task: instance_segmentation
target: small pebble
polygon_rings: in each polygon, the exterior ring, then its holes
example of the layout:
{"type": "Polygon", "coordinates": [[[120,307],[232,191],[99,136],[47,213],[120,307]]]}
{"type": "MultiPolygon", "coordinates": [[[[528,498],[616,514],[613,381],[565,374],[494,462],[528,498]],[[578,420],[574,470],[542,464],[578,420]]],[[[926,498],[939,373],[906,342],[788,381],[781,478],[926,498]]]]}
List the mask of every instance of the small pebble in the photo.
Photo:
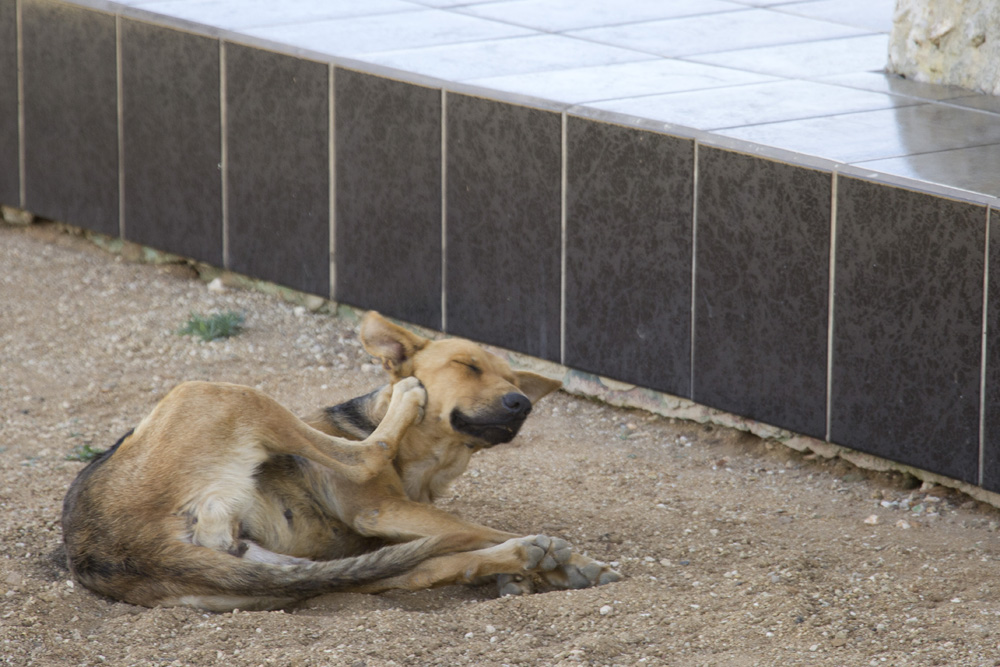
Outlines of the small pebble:
{"type": "Polygon", "coordinates": [[[864,521],[865,524],[871,525],[875,525],[879,523],[879,519],[878,516],[873,514],[867,517],[864,521]]]}
{"type": "Polygon", "coordinates": [[[613,611],[613,607],[609,605],[605,605],[600,608],[599,613],[604,616],[611,614],[613,611]]]}

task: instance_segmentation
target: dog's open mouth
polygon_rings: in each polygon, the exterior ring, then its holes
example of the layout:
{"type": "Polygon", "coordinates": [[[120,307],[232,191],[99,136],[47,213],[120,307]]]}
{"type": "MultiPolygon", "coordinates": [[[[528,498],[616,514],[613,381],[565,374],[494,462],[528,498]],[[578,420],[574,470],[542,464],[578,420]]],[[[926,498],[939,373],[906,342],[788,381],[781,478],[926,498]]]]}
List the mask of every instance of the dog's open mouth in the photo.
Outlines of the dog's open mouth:
{"type": "Polygon", "coordinates": [[[459,410],[454,410],[451,415],[451,426],[455,431],[469,436],[489,446],[510,442],[517,434],[525,420],[524,416],[512,418],[501,421],[493,419],[472,418],[462,414],[459,410]]]}

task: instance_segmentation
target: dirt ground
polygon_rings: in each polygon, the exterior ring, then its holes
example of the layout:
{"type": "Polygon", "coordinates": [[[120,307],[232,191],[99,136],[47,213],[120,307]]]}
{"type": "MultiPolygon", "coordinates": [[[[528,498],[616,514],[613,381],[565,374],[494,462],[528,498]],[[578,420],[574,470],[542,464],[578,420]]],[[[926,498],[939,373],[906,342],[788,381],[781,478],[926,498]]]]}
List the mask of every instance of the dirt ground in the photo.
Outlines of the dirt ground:
{"type": "Polygon", "coordinates": [[[872,473],[798,453],[740,432],[628,411],[562,393],[544,399],[513,444],[480,453],[441,507],[510,532],[558,534],[595,558],[616,562],[625,580],[599,588],[499,599],[491,586],[378,595],[334,594],[283,611],[212,614],[184,609],[146,609],[104,599],[73,583],[63,562],[59,517],[63,493],[83,464],[66,457],[84,444],[103,450],[141,418],[176,382],[193,379],[221,380],[259,386],[300,414],[369,391],[383,379],[357,342],[355,321],[312,312],[262,292],[236,289],[213,293],[187,266],[136,264],[49,225],[0,229],[0,664],[27,665],[605,665],[1000,665],[1000,512],[942,487],[927,488],[897,473],[872,473]],[[207,344],[176,333],[192,311],[205,314],[222,310],[245,312],[247,328],[239,337],[207,344]]]}

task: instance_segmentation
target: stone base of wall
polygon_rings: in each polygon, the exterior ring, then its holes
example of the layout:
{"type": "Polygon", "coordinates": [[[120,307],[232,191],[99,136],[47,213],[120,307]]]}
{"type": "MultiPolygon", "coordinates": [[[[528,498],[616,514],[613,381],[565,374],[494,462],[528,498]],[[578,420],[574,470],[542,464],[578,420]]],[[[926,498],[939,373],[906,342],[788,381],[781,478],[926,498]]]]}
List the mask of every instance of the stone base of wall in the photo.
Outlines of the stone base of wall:
{"type": "Polygon", "coordinates": [[[898,0],[889,46],[888,70],[920,82],[955,85],[994,95],[1000,94],[1000,0],[898,0]]]}

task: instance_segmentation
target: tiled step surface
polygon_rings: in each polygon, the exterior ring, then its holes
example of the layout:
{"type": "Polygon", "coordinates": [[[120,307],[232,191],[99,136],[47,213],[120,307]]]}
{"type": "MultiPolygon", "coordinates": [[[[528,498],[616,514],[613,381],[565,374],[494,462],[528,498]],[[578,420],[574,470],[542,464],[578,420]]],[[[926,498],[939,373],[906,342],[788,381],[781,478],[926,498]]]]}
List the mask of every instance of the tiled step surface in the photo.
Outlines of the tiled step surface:
{"type": "Polygon", "coordinates": [[[958,89],[918,84],[882,74],[893,0],[676,0],[313,1],[218,0],[80,1],[0,0],[0,126],[0,202],[419,323],[662,391],[997,490],[1000,486],[1000,274],[995,209],[1000,195],[1000,102],[958,89]]]}

